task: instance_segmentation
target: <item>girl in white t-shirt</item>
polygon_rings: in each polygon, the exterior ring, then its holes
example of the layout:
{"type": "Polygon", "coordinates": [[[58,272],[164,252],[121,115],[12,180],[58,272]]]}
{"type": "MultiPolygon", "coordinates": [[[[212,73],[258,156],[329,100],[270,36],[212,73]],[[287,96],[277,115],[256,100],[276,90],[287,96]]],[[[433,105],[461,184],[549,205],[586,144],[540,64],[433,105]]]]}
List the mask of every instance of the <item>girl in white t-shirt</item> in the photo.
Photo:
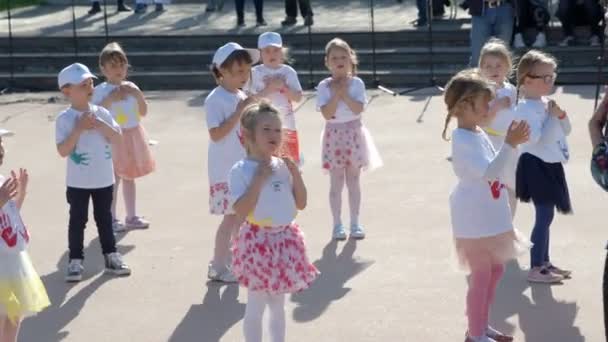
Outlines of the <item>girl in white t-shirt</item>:
{"type": "Polygon", "coordinates": [[[293,104],[299,102],[302,96],[302,88],[295,70],[288,65],[284,64],[285,59],[282,38],[278,33],[272,32],[267,32],[260,35],[258,39],[258,47],[261,52],[261,58],[262,64],[255,66],[252,70],[251,80],[246,88],[246,91],[256,96],[268,99],[278,109],[282,116],[283,128],[283,142],[278,155],[282,157],[285,156],[289,157],[297,163],[301,163],[300,157],[299,140],[297,132],[294,108],[293,104]]]}
{"type": "Polygon", "coordinates": [[[332,75],[320,82],[317,88],[317,110],[321,112],[325,121],[325,127],[322,136],[322,168],[330,173],[330,204],[334,222],[333,233],[333,238],[337,240],[345,240],[347,235],[341,219],[342,194],[345,182],[348,189],[351,221],[350,232],[351,238],[360,239],[365,238],[365,233],[359,222],[360,200],[361,202],[360,175],[361,169],[373,169],[381,166],[382,162],[369,132],[362,123],[362,114],[367,103],[365,85],[361,79],[355,76],[358,62],[355,51],[343,40],[335,38],[326,45],[325,52],[325,63],[332,75]]]}
{"type": "MultiPolygon", "coordinates": [[[[480,53],[479,68],[482,75],[494,83],[496,98],[491,102],[489,111],[496,117],[489,125],[483,128],[491,141],[496,151],[500,150],[504,142],[507,130],[514,117],[513,112],[517,99],[517,89],[509,82],[508,78],[512,72],[513,68],[512,56],[506,44],[501,39],[493,38],[484,45],[480,53]]],[[[517,163],[517,158],[515,158],[512,164],[505,167],[505,173],[503,180],[507,187],[512,216],[515,215],[517,200],[515,194],[515,175],[517,163]]]]}
{"type": "Polygon", "coordinates": [[[469,285],[466,302],[466,312],[468,320],[467,342],[479,342],[512,341],[512,337],[502,334],[489,326],[489,311],[494,298],[496,287],[504,272],[504,263],[527,248],[525,240],[514,230],[508,200],[508,194],[501,178],[504,173],[504,168],[517,156],[516,147],[528,139],[529,127],[526,122],[511,123],[507,130],[504,143],[499,152],[496,151],[488,137],[481,127],[487,126],[494,118],[494,113],[489,112],[489,102],[493,99],[494,90],[491,84],[475,70],[465,70],[460,72],[447,83],[444,100],[448,111],[442,138],[446,139],[446,130],[451,118],[455,116],[458,126],[452,133],[452,166],[459,181],[450,196],[451,219],[456,251],[460,265],[470,272],[469,285]]]}
{"type": "MultiPolygon", "coordinates": [[[[20,169],[18,174],[12,171],[10,178],[6,179],[0,175],[0,288],[0,342],[16,342],[22,320],[26,317],[40,312],[50,305],[49,299],[44,285],[33,266],[27,251],[30,238],[28,231],[20,215],[20,210],[25,199],[29,176],[25,169],[20,169]]],[[[5,152],[2,141],[2,137],[11,136],[12,132],[0,128],[0,164],[4,162],[5,152]]]]}
{"type": "Polygon", "coordinates": [[[549,255],[550,227],[556,211],[566,214],[571,213],[572,209],[563,164],[569,160],[569,151],[566,137],[571,133],[571,125],[567,114],[555,102],[546,97],[552,92],[556,75],[555,70],[558,65],[552,56],[537,50],[530,50],[520,60],[517,71],[518,85],[523,96],[519,102],[515,111],[515,116],[529,122],[531,130],[530,142],[521,146],[522,154],[517,165],[516,184],[517,198],[524,202],[532,201],[535,209],[535,221],[531,236],[531,240],[534,245],[531,251],[531,267],[528,277],[529,282],[542,283],[558,283],[571,276],[571,271],[559,268],[551,263],[549,255]]]}
{"type": "Polygon", "coordinates": [[[307,288],[317,276],[318,271],[307,256],[303,235],[295,221],[298,210],[303,210],[307,202],[307,191],[298,167],[291,159],[274,157],[280,147],[282,138],[282,126],[278,110],[268,103],[263,102],[251,105],[246,108],[241,119],[247,150],[247,157],[235,164],[229,175],[230,203],[238,217],[246,219],[234,243],[233,254],[233,271],[241,285],[248,289],[248,298],[243,322],[245,342],[261,342],[263,314],[267,305],[270,312],[270,342],[285,342],[285,294],[297,292],[307,288]]]}
{"type": "Polygon", "coordinates": [[[141,118],[147,115],[148,109],[143,92],[133,83],[126,80],[129,66],[126,54],[120,45],[116,43],[110,43],[104,47],[99,57],[99,66],[107,81],[95,87],[92,102],[107,109],[121,128],[122,134],[119,140],[112,145],[112,156],[115,174],[115,180],[114,195],[112,204],[113,228],[115,232],[120,232],[126,229],[144,229],[149,227],[149,222],[136,214],[136,188],[135,179],[149,174],[155,170],[155,161],[152,156],[149,148],[147,134],[141,123],[141,118]],[[117,217],[116,212],[118,188],[121,182],[125,204],[126,214],[124,225],[117,217]]]}
{"type": "Polygon", "coordinates": [[[229,205],[228,175],[233,165],[245,156],[240,125],[240,118],[245,107],[253,101],[252,97],[248,97],[241,89],[248,82],[251,71],[251,65],[259,61],[259,50],[245,49],[238,44],[230,42],[218,49],[213,56],[211,71],[215,78],[218,85],[206,98],[204,104],[207,126],[210,138],[208,149],[209,203],[211,215],[222,215],[223,219],[216,232],[214,256],[208,267],[208,276],[210,280],[225,282],[237,282],[229,267],[230,251],[230,238],[238,229],[240,223],[229,205]]]}

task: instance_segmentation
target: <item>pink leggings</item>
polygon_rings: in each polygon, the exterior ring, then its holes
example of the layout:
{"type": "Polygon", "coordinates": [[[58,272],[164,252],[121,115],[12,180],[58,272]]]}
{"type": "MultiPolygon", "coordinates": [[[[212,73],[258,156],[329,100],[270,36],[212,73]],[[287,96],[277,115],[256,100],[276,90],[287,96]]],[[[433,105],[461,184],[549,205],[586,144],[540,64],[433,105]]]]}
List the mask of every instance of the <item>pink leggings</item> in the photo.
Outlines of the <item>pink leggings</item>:
{"type": "Polygon", "coordinates": [[[467,307],[468,327],[469,335],[473,337],[479,337],[484,335],[489,323],[489,309],[494,299],[497,286],[504,272],[504,264],[492,264],[491,261],[487,260],[476,260],[474,264],[471,262],[471,272],[469,280],[469,287],[467,295],[467,307]]]}

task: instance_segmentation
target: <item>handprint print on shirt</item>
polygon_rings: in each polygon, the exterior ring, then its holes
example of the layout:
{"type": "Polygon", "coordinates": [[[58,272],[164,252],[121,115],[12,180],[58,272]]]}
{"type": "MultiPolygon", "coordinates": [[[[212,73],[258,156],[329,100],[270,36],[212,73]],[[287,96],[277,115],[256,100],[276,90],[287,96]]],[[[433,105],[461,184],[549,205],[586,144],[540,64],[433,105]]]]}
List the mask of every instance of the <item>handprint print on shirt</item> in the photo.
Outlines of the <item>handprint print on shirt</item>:
{"type": "Polygon", "coordinates": [[[105,145],[105,150],[104,155],[105,153],[105,159],[107,160],[112,159],[112,154],[111,149],[109,145],[105,145]]]}
{"type": "Polygon", "coordinates": [[[493,182],[488,181],[488,185],[489,184],[492,196],[494,199],[498,199],[500,198],[501,190],[505,188],[506,187],[505,184],[500,183],[500,181],[496,180],[493,182]]]}
{"type": "Polygon", "coordinates": [[[77,153],[75,149],[70,155],[70,158],[75,164],[80,165],[88,166],[89,164],[90,159],[88,155],[88,153],[77,153]]]}
{"type": "Polygon", "coordinates": [[[6,213],[2,212],[0,216],[0,231],[1,231],[0,235],[6,244],[10,247],[15,247],[17,243],[18,235],[16,229],[13,228],[9,217],[6,213]]]}

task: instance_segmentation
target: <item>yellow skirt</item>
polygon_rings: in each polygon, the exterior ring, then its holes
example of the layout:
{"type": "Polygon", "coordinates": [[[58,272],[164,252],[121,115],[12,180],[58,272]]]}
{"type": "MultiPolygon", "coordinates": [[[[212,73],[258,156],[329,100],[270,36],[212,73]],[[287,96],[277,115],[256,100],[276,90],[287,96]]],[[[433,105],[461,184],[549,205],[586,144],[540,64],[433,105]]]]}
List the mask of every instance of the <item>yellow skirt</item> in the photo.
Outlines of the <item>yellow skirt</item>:
{"type": "Polygon", "coordinates": [[[50,302],[45,288],[40,278],[34,268],[26,251],[22,251],[17,253],[4,254],[0,255],[1,260],[0,263],[0,315],[6,315],[14,324],[24,317],[33,315],[41,311],[50,305],[50,302]]]}

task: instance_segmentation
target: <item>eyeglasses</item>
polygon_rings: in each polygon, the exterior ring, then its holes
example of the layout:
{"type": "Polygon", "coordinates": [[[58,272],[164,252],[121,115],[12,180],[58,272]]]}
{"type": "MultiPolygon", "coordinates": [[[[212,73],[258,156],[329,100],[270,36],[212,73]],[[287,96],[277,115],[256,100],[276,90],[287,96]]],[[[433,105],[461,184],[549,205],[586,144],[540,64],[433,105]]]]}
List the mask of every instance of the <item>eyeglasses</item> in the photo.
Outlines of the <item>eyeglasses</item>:
{"type": "Polygon", "coordinates": [[[548,84],[554,82],[557,76],[557,74],[555,73],[550,74],[552,75],[534,75],[528,74],[527,77],[529,77],[533,79],[541,79],[546,83],[548,84]]]}

